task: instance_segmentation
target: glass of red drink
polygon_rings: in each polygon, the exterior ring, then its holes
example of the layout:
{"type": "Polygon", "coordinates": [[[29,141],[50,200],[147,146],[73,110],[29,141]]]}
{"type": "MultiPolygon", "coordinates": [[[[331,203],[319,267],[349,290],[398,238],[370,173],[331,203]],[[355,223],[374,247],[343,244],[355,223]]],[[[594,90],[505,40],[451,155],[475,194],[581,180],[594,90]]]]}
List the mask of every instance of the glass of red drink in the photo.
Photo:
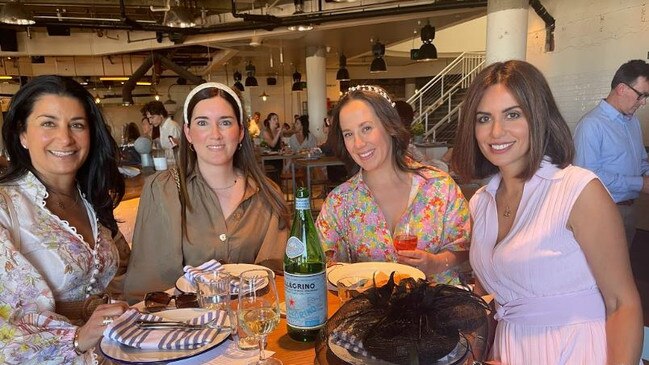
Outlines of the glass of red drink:
{"type": "Polygon", "coordinates": [[[397,229],[394,236],[393,241],[394,246],[397,251],[404,250],[414,250],[417,248],[417,244],[418,240],[416,235],[411,230],[409,224],[406,225],[397,229]]]}

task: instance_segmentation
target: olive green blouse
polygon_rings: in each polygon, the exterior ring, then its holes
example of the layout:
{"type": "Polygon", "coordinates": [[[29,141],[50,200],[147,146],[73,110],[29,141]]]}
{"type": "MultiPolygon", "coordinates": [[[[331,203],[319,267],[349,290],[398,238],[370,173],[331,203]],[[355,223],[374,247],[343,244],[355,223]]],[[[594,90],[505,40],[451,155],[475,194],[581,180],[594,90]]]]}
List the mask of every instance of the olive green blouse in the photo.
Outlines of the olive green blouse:
{"type": "Polygon", "coordinates": [[[262,199],[255,181],[249,177],[243,199],[231,215],[226,219],[223,214],[217,197],[198,171],[187,177],[187,191],[192,209],[186,211],[187,227],[186,237],[181,234],[181,215],[178,188],[171,172],[167,170],[153,175],[146,180],[141,196],[134,232],[132,250],[124,285],[126,299],[131,303],[141,301],[147,292],[170,289],[182,274],[184,265],[197,266],[211,259],[216,259],[224,263],[251,263],[260,264],[276,270],[281,270],[288,234],[288,227],[279,229],[279,217],[262,199]]]}

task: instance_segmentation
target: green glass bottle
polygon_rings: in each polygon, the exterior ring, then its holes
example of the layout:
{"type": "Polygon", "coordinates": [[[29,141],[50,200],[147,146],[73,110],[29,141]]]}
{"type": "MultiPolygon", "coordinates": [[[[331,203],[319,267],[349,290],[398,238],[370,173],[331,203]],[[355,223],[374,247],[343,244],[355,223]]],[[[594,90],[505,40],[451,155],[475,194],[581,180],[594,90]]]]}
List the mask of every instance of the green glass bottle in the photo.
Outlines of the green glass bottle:
{"type": "Polygon", "coordinates": [[[325,324],[327,317],[326,268],[325,256],[311,215],[309,192],[307,188],[302,187],[297,189],[295,196],[295,213],[289,238],[287,242],[284,260],[284,271],[287,329],[288,336],[297,341],[306,342],[315,340],[318,332],[325,324]]]}

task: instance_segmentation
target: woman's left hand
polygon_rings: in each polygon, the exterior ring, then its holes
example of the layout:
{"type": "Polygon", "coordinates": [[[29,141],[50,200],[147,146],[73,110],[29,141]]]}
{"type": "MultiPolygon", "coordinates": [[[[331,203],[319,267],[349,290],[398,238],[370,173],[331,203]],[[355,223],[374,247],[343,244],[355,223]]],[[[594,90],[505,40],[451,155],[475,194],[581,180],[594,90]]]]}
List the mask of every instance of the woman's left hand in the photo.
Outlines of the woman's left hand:
{"type": "Polygon", "coordinates": [[[447,266],[443,257],[444,253],[434,254],[421,250],[401,250],[397,252],[397,262],[415,267],[422,271],[428,276],[447,270],[447,266]]]}

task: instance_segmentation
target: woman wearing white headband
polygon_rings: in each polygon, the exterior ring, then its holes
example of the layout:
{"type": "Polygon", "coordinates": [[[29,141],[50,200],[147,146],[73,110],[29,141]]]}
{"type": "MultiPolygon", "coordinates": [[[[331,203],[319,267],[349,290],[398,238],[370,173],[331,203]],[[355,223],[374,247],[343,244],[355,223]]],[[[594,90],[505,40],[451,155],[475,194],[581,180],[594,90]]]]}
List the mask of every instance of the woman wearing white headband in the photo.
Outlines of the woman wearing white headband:
{"type": "Polygon", "coordinates": [[[227,86],[217,83],[205,83],[192,90],[184,103],[184,132],[181,137],[178,170],[163,171],[148,179],[143,189],[134,234],[132,254],[124,290],[130,302],[141,300],[146,292],[169,289],[183,273],[183,265],[197,266],[213,258],[225,263],[254,263],[281,270],[288,232],[289,212],[278,187],[265,176],[255,158],[252,142],[243,123],[243,110],[239,96],[227,86]]]}

